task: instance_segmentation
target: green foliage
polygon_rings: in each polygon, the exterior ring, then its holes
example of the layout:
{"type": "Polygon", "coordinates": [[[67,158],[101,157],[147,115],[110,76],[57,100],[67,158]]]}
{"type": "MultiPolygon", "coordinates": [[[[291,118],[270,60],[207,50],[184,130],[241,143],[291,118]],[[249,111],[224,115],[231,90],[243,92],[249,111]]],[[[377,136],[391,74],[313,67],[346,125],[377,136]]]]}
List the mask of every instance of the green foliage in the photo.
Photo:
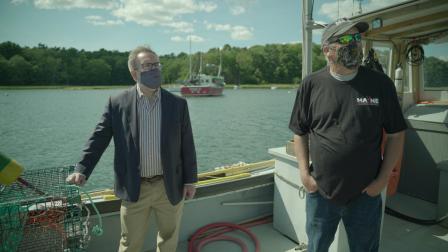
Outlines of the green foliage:
{"type": "Polygon", "coordinates": [[[91,59],[93,60],[89,60],[85,66],[86,80],[90,82],[87,84],[106,84],[110,83],[111,79],[111,67],[105,60],[101,59],[91,59]]]}
{"type": "Polygon", "coordinates": [[[448,86],[448,62],[435,57],[430,57],[426,58],[424,62],[424,75],[425,87],[436,88],[440,88],[442,87],[447,88],[448,86]]]}
{"type": "Polygon", "coordinates": [[[1,55],[0,56],[0,83],[6,83],[11,80],[12,70],[8,60],[6,59],[1,55]]]}
{"type": "MultiPolygon", "coordinates": [[[[327,63],[322,51],[320,45],[313,45],[312,51],[313,49],[312,58],[312,67],[313,71],[316,71],[320,69],[325,66],[326,66],[327,63]]],[[[301,62],[300,63],[301,65],[301,62]]]]}
{"type": "MultiPolygon", "coordinates": [[[[127,62],[129,52],[110,51],[103,49],[92,52],[70,48],[48,48],[45,44],[40,44],[36,47],[30,48],[20,46],[11,42],[0,43],[0,85],[39,85],[43,84],[62,85],[114,85],[133,84],[134,81],[129,73],[127,62]]],[[[301,44],[269,44],[264,46],[258,45],[246,48],[241,48],[224,45],[221,52],[222,58],[222,69],[221,73],[225,79],[226,83],[237,84],[299,83],[302,78],[301,73],[301,44]]],[[[160,55],[164,83],[179,83],[189,77],[189,54],[183,53],[176,54],[160,55]]],[[[202,73],[216,75],[219,67],[220,53],[218,48],[213,48],[202,54],[203,63],[202,73]]],[[[315,45],[313,49],[313,70],[324,67],[326,63],[319,46],[315,45]]],[[[192,56],[192,71],[196,74],[199,70],[200,54],[195,52],[192,56]]]]}
{"type": "Polygon", "coordinates": [[[21,47],[17,44],[7,41],[8,42],[1,43],[0,46],[0,55],[1,55],[8,60],[14,56],[15,55],[21,55],[21,51],[22,51],[21,47]]]}
{"type": "Polygon", "coordinates": [[[9,64],[11,68],[12,72],[11,79],[11,83],[15,84],[24,85],[24,83],[28,83],[32,80],[33,72],[33,67],[31,63],[30,63],[23,57],[19,55],[15,55],[9,60],[9,64]]]}

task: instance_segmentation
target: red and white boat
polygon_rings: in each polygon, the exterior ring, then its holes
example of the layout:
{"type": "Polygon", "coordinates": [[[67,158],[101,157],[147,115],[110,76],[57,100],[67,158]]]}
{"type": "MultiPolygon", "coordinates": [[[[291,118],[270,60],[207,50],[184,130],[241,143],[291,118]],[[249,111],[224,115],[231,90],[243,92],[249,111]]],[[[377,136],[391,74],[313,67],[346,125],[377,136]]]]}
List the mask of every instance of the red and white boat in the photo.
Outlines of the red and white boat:
{"type": "Polygon", "coordinates": [[[222,96],[225,84],[224,78],[225,77],[221,76],[222,62],[221,51],[219,51],[220,58],[220,62],[217,75],[216,76],[204,74],[202,72],[202,54],[200,54],[200,58],[199,73],[195,75],[192,74],[191,51],[191,40],[190,43],[190,63],[189,78],[184,83],[181,87],[180,90],[182,96],[222,96]]]}
{"type": "Polygon", "coordinates": [[[219,96],[223,94],[225,84],[223,76],[214,76],[203,74],[199,74],[184,83],[186,84],[181,86],[180,91],[183,96],[219,96]]]}

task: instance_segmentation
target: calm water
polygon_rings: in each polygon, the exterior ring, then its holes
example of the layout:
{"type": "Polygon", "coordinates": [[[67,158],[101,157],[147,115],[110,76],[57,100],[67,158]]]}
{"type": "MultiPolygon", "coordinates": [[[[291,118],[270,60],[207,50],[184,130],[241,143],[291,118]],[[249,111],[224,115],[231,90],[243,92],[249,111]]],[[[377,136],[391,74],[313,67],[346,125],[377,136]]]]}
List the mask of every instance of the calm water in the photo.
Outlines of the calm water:
{"type": "MultiPolygon", "coordinates": [[[[83,147],[103,112],[108,97],[123,90],[84,90],[80,91],[56,90],[12,90],[0,91],[0,151],[24,165],[26,169],[34,169],[72,164],[78,161],[83,147]]],[[[232,164],[240,161],[253,162],[269,159],[268,148],[282,146],[293,136],[287,128],[296,90],[225,90],[225,95],[221,97],[193,97],[188,100],[200,171],[210,170],[218,166],[232,164]]],[[[113,187],[112,167],[113,161],[113,140],[96,167],[86,187],[87,190],[113,187]]]]}

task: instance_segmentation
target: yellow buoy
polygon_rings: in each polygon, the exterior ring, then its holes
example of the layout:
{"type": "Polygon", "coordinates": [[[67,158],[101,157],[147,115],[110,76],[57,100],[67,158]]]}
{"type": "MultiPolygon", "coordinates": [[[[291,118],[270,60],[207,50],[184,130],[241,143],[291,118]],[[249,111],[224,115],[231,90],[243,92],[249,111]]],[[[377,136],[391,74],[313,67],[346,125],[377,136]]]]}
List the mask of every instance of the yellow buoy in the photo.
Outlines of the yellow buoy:
{"type": "Polygon", "coordinates": [[[9,185],[16,181],[23,171],[23,167],[18,163],[16,161],[11,159],[0,153],[0,184],[7,185],[9,185]]]}

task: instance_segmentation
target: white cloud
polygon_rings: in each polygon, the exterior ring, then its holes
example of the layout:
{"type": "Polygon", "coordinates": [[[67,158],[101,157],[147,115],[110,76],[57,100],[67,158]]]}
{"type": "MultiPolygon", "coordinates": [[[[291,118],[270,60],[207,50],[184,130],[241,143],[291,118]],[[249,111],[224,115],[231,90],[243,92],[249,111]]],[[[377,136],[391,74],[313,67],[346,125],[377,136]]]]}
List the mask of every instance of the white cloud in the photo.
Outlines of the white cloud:
{"type": "Polygon", "coordinates": [[[194,14],[198,12],[203,12],[210,13],[217,9],[217,3],[210,0],[10,0],[15,4],[20,4],[28,1],[32,1],[36,8],[43,9],[64,9],[62,10],[93,8],[110,10],[112,15],[119,20],[102,20],[102,21],[87,19],[87,21],[95,25],[112,25],[123,24],[123,22],[133,22],[143,26],[160,26],[168,28],[170,32],[177,32],[190,33],[194,32],[194,23],[188,22],[183,20],[183,15],[194,14]]]}
{"type": "Polygon", "coordinates": [[[178,42],[182,42],[186,40],[180,36],[173,36],[172,38],[171,36],[171,41],[178,42]]]}
{"type": "Polygon", "coordinates": [[[239,25],[233,26],[229,24],[218,24],[208,23],[206,20],[204,23],[207,29],[210,30],[221,31],[225,31],[230,32],[230,37],[234,40],[249,40],[253,38],[253,31],[254,29],[239,25]]]}
{"type": "Polygon", "coordinates": [[[231,33],[231,38],[235,40],[248,40],[252,38],[253,36],[252,30],[244,26],[234,26],[231,33]]]}
{"type": "Polygon", "coordinates": [[[217,7],[218,6],[214,3],[210,2],[203,2],[199,3],[199,10],[207,12],[211,12],[215,10],[217,7]]]}
{"type": "Polygon", "coordinates": [[[201,37],[196,35],[189,35],[186,40],[188,40],[189,42],[190,38],[192,42],[202,42],[205,40],[201,37]]]}
{"type": "Polygon", "coordinates": [[[110,26],[123,25],[124,23],[120,20],[104,20],[103,17],[99,16],[87,16],[84,18],[88,21],[87,22],[96,26],[110,26]]]}
{"type": "Polygon", "coordinates": [[[206,27],[208,30],[223,31],[228,31],[232,30],[232,26],[229,24],[214,24],[206,22],[205,23],[206,27]]]}
{"type": "Polygon", "coordinates": [[[21,4],[28,1],[29,0],[11,0],[11,3],[17,5],[21,4]]]}
{"type": "Polygon", "coordinates": [[[231,8],[230,6],[230,11],[232,15],[240,15],[246,12],[246,11],[245,7],[241,6],[232,6],[231,8]]]}
{"type": "Polygon", "coordinates": [[[177,32],[191,33],[194,31],[193,24],[191,23],[186,22],[182,21],[178,21],[180,22],[173,22],[164,24],[160,24],[163,26],[173,28],[174,31],[177,32]]]}
{"type": "MultiPolygon", "coordinates": [[[[357,14],[358,10],[358,3],[351,0],[339,0],[339,17],[338,16],[338,2],[336,1],[329,3],[325,3],[321,5],[319,12],[324,15],[334,20],[344,17],[350,17],[357,14]]],[[[362,11],[363,13],[371,11],[395,4],[400,2],[404,2],[404,0],[372,0],[365,3],[363,0],[362,5],[362,11]]]]}
{"type": "Polygon", "coordinates": [[[433,56],[439,59],[444,61],[448,61],[448,56],[446,55],[435,55],[437,56],[433,56]]]}
{"type": "Polygon", "coordinates": [[[183,32],[190,33],[194,31],[193,24],[191,23],[178,20],[182,15],[191,14],[198,12],[213,12],[217,7],[216,3],[202,1],[199,3],[193,0],[154,0],[150,1],[140,0],[130,0],[124,2],[121,6],[113,11],[113,15],[126,21],[136,23],[145,26],[151,26],[160,25],[160,26],[172,28],[174,32],[183,32]]]}
{"type": "MultiPolygon", "coordinates": [[[[81,8],[104,9],[111,9],[116,8],[120,5],[118,0],[33,0],[34,4],[37,8],[42,9],[66,9],[81,8]]],[[[17,0],[20,1],[22,0],[17,0]]]]}
{"type": "Polygon", "coordinates": [[[171,37],[171,41],[178,42],[183,42],[190,41],[190,38],[192,42],[199,43],[204,41],[205,40],[201,37],[196,35],[189,35],[185,37],[177,36],[175,36],[171,37]]]}
{"type": "Polygon", "coordinates": [[[256,0],[225,0],[225,1],[229,8],[231,14],[234,15],[240,15],[246,13],[248,9],[249,9],[258,1],[256,0]]]}

